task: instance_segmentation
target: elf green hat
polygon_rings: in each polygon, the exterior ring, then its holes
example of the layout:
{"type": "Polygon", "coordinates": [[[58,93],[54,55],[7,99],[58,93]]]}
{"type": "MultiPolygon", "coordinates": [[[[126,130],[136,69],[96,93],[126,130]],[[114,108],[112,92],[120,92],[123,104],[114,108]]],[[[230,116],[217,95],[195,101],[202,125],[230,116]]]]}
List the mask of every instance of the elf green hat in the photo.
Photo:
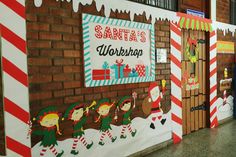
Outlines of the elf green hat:
{"type": "Polygon", "coordinates": [[[101,105],[106,104],[110,105],[110,100],[107,98],[103,98],[102,100],[101,98],[93,109],[96,110],[101,106],[101,105]]]}
{"type": "Polygon", "coordinates": [[[71,105],[66,109],[63,119],[64,118],[66,118],[70,119],[72,114],[75,109],[83,108],[84,106],[84,104],[75,103],[71,105]]]}
{"type": "Polygon", "coordinates": [[[131,97],[129,96],[125,96],[123,97],[119,100],[118,105],[119,107],[127,101],[130,101],[131,103],[131,97]]]}
{"type": "Polygon", "coordinates": [[[39,122],[43,119],[43,117],[49,114],[53,113],[58,114],[58,112],[55,106],[50,106],[48,107],[47,107],[41,110],[40,111],[37,116],[37,117],[33,119],[36,120],[39,122]]]}

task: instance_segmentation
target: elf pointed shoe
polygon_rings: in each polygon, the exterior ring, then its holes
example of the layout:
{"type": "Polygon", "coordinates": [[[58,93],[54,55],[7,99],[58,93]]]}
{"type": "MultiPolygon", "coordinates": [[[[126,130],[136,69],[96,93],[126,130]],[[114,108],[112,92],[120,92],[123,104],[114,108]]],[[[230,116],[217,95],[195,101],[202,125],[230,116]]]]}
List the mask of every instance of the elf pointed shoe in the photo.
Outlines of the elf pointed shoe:
{"type": "Polygon", "coordinates": [[[166,121],[166,119],[162,119],[161,122],[162,125],[164,125],[166,121]]]}
{"type": "Polygon", "coordinates": [[[124,139],[128,136],[124,135],[121,135],[120,138],[122,139],[124,139]]]}
{"type": "Polygon", "coordinates": [[[136,130],[131,133],[131,134],[133,138],[136,134],[137,130],[135,129],[136,130]]]}
{"type": "Polygon", "coordinates": [[[61,157],[64,153],[63,149],[61,152],[62,153],[57,154],[56,157],[61,157]]]}
{"type": "Polygon", "coordinates": [[[154,123],[151,123],[150,126],[150,128],[155,129],[155,127],[154,123]]]}
{"type": "Polygon", "coordinates": [[[99,145],[103,146],[105,143],[101,141],[100,140],[99,145]]]}
{"type": "Polygon", "coordinates": [[[90,149],[92,147],[93,143],[94,142],[92,142],[85,147],[88,149],[90,149]]]}
{"type": "Polygon", "coordinates": [[[113,137],[112,140],[112,142],[115,142],[117,138],[118,137],[113,137]]]}
{"type": "Polygon", "coordinates": [[[73,150],[72,149],[70,153],[74,155],[80,154],[79,153],[79,151],[73,150]]]}

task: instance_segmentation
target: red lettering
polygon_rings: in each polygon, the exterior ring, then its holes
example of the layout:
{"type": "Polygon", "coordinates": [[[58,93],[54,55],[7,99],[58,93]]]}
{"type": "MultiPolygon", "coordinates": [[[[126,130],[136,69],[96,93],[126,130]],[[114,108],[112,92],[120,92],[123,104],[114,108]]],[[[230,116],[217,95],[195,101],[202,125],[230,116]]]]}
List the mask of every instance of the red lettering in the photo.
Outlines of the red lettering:
{"type": "Polygon", "coordinates": [[[137,39],[136,34],[134,30],[132,30],[130,34],[130,36],[129,41],[133,41],[137,42],[137,39]]]}
{"type": "Polygon", "coordinates": [[[95,36],[100,39],[101,37],[102,39],[102,31],[101,33],[102,27],[100,25],[96,25],[95,28],[95,33],[96,31],[95,36]]]}
{"type": "Polygon", "coordinates": [[[103,37],[104,39],[108,38],[112,39],[112,34],[111,30],[109,26],[106,26],[103,37]]]}
{"type": "Polygon", "coordinates": [[[116,40],[117,40],[117,38],[120,40],[122,40],[122,35],[123,29],[119,29],[119,31],[115,28],[113,28],[113,39],[116,40]]]}
{"type": "Polygon", "coordinates": [[[124,37],[125,41],[128,41],[128,35],[130,31],[127,29],[123,29],[124,31],[124,37]]]}
{"type": "Polygon", "coordinates": [[[142,31],[140,34],[141,38],[140,41],[142,42],[146,42],[146,33],[142,31]]]}

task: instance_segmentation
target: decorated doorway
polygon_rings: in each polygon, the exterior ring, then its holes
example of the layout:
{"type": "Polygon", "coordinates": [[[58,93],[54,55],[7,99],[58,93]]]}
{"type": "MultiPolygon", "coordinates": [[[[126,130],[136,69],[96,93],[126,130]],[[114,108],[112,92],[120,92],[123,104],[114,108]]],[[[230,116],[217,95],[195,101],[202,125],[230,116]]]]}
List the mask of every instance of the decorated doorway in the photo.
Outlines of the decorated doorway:
{"type": "Polygon", "coordinates": [[[206,45],[205,32],[201,31],[196,31],[192,30],[182,29],[181,33],[182,38],[181,51],[182,51],[181,55],[182,61],[181,60],[182,66],[182,82],[181,80],[182,88],[182,104],[183,110],[182,108],[183,123],[182,128],[183,126],[183,136],[192,132],[206,127],[206,69],[206,45]]]}

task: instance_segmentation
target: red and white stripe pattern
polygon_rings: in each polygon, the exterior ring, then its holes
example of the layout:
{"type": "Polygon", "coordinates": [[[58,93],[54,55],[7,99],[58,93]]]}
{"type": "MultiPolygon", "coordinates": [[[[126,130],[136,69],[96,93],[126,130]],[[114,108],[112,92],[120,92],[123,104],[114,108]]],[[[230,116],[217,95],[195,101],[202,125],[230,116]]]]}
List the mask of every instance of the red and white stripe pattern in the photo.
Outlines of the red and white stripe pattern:
{"type": "Polygon", "coordinates": [[[181,85],[181,30],[178,26],[171,22],[170,21],[171,41],[171,50],[170,54],[171,64],[171,100],[172,120],[172,134],[173,142],[175,143],[179,143],[182,139],[182,104],[181,85]]]}
{"type": "Polygon", "coordinates": [[[213,128],[217,126],[218,126],[217,111],[217,106],[216,102],[217,100],[217,59],[216,57],[217,53],[216,46],[217,38],[216,31],[212,31],[210,34],[210,120],[211,124],[210,127],[213,128]]]}
{"type": "Polygon", "coordinates": [[[26,42],[26,29],[25,0],[0,0],[0,19],[1,41],[2,57],[3,79],[3,83],[4,87],[3,90],[4,100],[5,130],[6,140],[7,156],[12,156],[16,157],[18,156],[31,157],[31,148],[30,137],[27,138],[28,129],[29,113],[29,103],[28,84],[27,65],[26,42]]]}
{"type": "Polygon", "coordinates": [[[227,102],[227,94],[226,90],[224,90],[223,95],[223,104],[224,106],[227,102]]]}

